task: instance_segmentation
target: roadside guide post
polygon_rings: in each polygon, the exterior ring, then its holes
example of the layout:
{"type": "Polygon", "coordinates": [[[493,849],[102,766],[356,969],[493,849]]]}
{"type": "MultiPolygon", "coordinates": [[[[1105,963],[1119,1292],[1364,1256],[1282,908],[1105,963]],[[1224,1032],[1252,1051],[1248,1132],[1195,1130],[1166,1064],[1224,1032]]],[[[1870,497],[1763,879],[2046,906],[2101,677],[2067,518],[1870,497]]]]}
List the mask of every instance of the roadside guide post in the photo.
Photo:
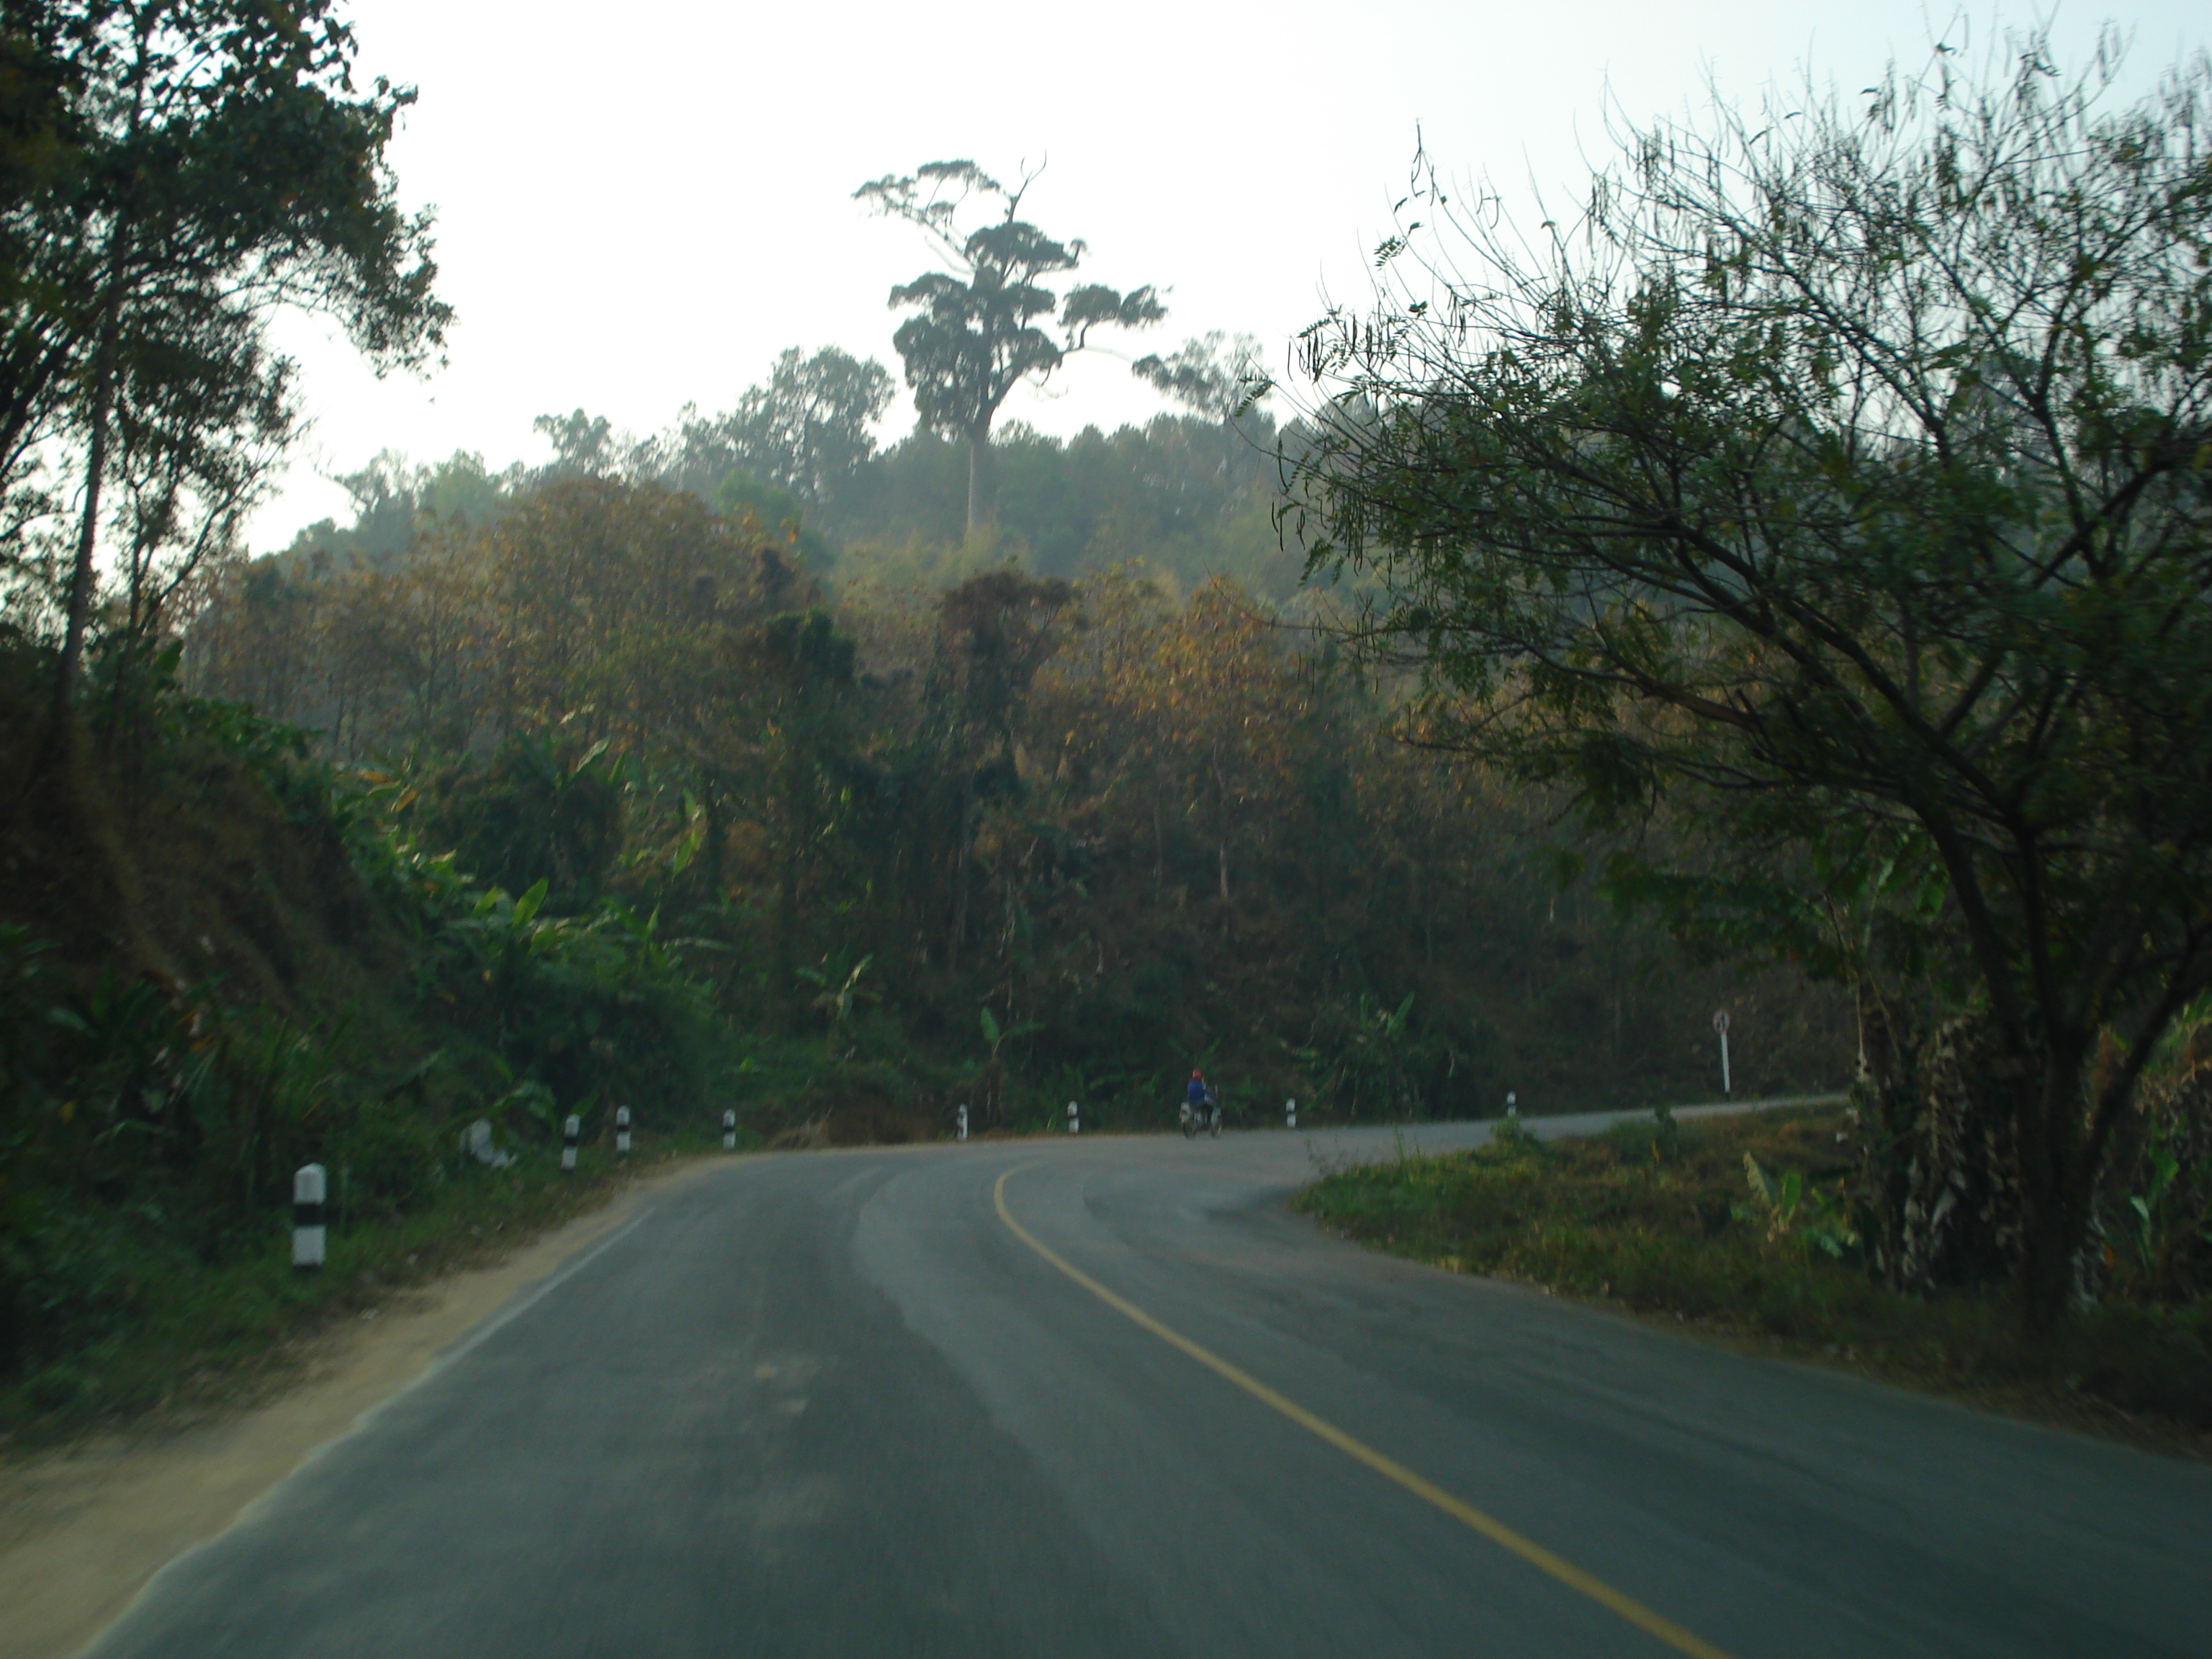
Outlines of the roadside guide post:
{"type": "Polygon", "coordinates": [[[1509,1091],[1506,1099],[1506,1116],[1517,1121],[1517,1097],[1516,1091],[1509,1091]]]}
{"type": "Polygon", "coordinates": [[[626,1157],[631,1150],[630,1126],[631,1122],[630,1110],[626,1105],[617,1108],[616,1117],[616,1148],[618,1154],[626,1157]]]}
{"type": "Polygon", "coordinates": [[[723,1150],[734,1152],[736,1146],[736,1115],[733,1109],[726,1109],[722,1116],[723,1137],[723,1150]]]}
{"type": "Polygon", "coordinates": [[[963,1142],[968,1139],[969,1121],[968,1106],[963,1103],[957,1109],[956,1139],[963,1142]]]}
{"type": "Polygon", "coordinates": [[[1066,1110],[1068,1132],[1072,1136],[1079,1133],[1079,1110],[1077,1103],[1072,1101],[1067,1103],[1066,1110]]]}
{"type": "Polygon", "coordinates": [[[1285,1121],[1287,1129],[1295,1130],[1297,1124],[1297,1103],[1294,1097],[1286,1099],[1285,1121]]]}
{"type": "Polygon", "coordinates": [[[1716,1012],[1712,1020],[1713,1029],[1718,1036],[1724,1098],[1732,1098],[1729,1036],[1731,1018],[1726,1010],[1716,1012]]]}
{"type": "Polygon", "coordinates": [[[560,1167],[564,1171],[572,1171],[576,1168],[580,1130],[580,1117],[572,1113],[565,1118],[562,1130],[563,1140],[560,1167]]]}
{"type": "Polygon", "coordinates": [[[294,1222],[292,1262],[295,1271],[314,1272],[324,1267],[326,1252],[326,1236],[324,1214],[326,1194],[326,1174],[324,1165],[311,1163],[296,1170],[294,1185],[294,1222]]]}

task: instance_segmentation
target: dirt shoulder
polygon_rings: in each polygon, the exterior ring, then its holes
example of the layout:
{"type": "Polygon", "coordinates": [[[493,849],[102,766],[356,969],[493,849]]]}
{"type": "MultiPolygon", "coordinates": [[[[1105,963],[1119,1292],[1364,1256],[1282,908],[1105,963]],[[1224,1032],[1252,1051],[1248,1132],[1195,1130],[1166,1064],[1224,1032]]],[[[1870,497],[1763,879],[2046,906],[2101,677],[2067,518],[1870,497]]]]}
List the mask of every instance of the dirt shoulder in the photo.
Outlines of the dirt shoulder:
{"type": "Polygon", "coordinates": [[[181,1553],[218,1534],[318,1449],[348,1433],[363,1414],[421,1379],[477,1324],[617,1228],[658,1194],[731,1160],[709,1157],[678,1159],[623,1188],[608,1206],[538,1237],[501,1260],[404,1292],[319,1340],[289,1385],[275,1396],[181,1430],[96,1437],[0,1467],[0,1659],[67,1659],[120,1613],[157,1571],[181,1553]]]}

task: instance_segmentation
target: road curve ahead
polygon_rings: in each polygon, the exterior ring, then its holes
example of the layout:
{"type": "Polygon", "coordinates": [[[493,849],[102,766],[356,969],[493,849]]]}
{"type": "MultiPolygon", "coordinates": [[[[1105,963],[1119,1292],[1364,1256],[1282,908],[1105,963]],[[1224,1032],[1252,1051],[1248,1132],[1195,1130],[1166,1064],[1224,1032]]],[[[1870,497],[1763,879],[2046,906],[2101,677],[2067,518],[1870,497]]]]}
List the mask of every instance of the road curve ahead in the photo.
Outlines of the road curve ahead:
{"type": "MultiPolygon", "coordinates": [[[[473,1334],[445,1364],[298,1472],[225,1535],[173,1563],[91,1650],[103,1658],[689,1659],[690,1656],[2175,1656],[2212,1654],[2212,1470],[2012,1423],[1809,1369],[1736,1356],[1516,1288],[1412,1267],[1324,1237],[1280,1204],[1322,1158],[1388,1154],[1389,1135],[1272,1133],[1201,1140],[1096,1138],[747,1159],[679,1186],[473,1334]]],[[[1427,1150],[1470,1144],[1481,1129],[1422,1129],[1427,1150]]]]}

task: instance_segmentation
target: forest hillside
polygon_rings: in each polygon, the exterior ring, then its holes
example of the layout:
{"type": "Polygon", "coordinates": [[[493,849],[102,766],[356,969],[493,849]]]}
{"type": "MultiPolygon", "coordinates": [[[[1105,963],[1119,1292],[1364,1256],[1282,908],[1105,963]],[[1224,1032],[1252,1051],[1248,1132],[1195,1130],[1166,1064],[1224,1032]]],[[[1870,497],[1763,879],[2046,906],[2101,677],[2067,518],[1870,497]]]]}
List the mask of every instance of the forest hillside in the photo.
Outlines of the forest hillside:
{"type": "Polygon", "coordinates": [[[1062,579],[1010,559],[946,586],[894,586],[851,555],[817,573],[802,551],[806,532],[653,481],[576,475],[526,484],[481,523],[422,513],[408,550],[380,560],[249,567],[200,620],[186,659],[196,685],[319,730],[319,751],[375,793],[396,832],[514,894],[544,885],[545,915],[581,916],[609,901],[656,917],[742,1028],[814,1045],[799,1101],[783,1083],[755,1085],[784,1116],[856,1110],[925,1133],[969,1094],[983,1123],[1033,1121],[1070,1097],[1133,1122],[1157,1119],[1194,1063],[1218,1067],[1240,1105],[1304,1095],[1311,1109],[1365,1116],[1495,1111],[1510,1089],[1537,1110],[1712,1092],[1719,1080],[1708,1018],[1721,1000],[1745,1004],[1739,1047],[1753,1086],[1834,1085],[1848,1050],[1835,1006],[1775,979],[1748,988],[1674,964],[1662,942],[1555,879],[1561,848],[1542,805],[1394,738],[1392,697],[1315,630],[1224,575],[1182,586],[1139,563],[1062,579]]]}
{"type": "MultiPolygon", "coordinates": [[[[1711,1010],[1732,1007],[1740,1091],[1835,1087],[1850,1049],[1848,1005],[1780,974],[1685,969],[1663,939],[1564,882],[1559,832],[1540,804],[1395,738],[1390,698],[1326,641],[1224,577],[1192,590],[1130,566],[1067,580],[1003,563],[939,589],[810,574],[795,536],[658,483],[577,476],[534,484],[481,526],[428,520],[404,553],[303,572],[269,564],[235,570],[180,641],[105,636],[91,659],[70,785],[0,802],[0,1048],[16,1134],[4,1148],[7,1293],[0,1366],[65,1406],[82,1395],[67,1357],[119,1339],[194,1275],[260,1260],[282,1229],[293,1169],[312,1159],[337,1170],[349,1222],[400,1221],[489,1176],[465,1142],[480,1119],[504,1156],[549,1169],[569,1114],[596,1146],[624,1106],[648,1134],[705,1133],[733,1108],[748,1141],[801,1146],[946,1137],[963,1104],[978,1133],[1048,1128],[1074,1100],[1094,1131],[1167,1129],[1188,1072],[1203,1066],[1236,1126],[1267,1127],[1295,1097],[1305,1123],[1461,1115],[1655,1103],[1718,1091],[1711,1010]]],[[[4,658],[9,765],[33,767],[50,659],[20,647],[4,658]]]]}

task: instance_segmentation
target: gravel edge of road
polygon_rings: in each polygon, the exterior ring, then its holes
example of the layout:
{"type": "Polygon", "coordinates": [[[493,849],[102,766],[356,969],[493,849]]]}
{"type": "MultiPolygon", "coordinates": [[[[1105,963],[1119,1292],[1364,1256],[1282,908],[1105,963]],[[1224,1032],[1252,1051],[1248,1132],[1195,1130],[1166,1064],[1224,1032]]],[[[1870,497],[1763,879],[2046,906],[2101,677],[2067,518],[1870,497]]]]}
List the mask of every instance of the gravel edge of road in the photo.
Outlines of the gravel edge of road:
{"type": "Polygon", "coordinates": [[[707,1170],[739,1161],[722,1153],[677,1157],[616,1188],[604,1206],[518,1243],[499,1258],[405,1290],[313,1342],[299,1370],[238,1408],[214,1413],[186,1426],[92,1437],[0,1464],[0,1659],[69,1659],[120,1614],[166,1564],[222,1531],[322,1448],[349,1433],[365,1416],[433,1372],[447,1352],[505,1303],[556,1274],[567,1262],[612,1233],[649,1200],[707,1170]]]}

